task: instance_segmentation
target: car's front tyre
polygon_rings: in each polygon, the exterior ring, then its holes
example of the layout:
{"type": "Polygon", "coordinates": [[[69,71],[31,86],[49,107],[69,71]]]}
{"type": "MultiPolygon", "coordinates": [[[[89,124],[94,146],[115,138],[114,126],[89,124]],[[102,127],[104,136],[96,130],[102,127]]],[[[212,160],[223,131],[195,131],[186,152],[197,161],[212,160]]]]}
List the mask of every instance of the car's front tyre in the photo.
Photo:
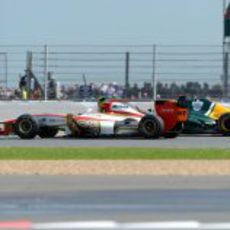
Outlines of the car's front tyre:
{"type": "Polygon", "coordinates": [[[16,121],[15,126],[15,134],[19,136],[22,139],[31,139],[35,138],[38,133],[39,128],[37,123],[35,119],[31,115],[27,114],[22,114],[24,115],[19,116],[16,121]]]}

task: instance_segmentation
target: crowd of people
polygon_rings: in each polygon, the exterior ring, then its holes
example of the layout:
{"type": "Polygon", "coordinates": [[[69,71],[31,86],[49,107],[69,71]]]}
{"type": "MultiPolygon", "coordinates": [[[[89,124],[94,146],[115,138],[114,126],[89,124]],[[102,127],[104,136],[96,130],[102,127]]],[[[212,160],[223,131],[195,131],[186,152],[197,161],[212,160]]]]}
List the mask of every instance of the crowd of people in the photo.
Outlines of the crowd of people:
{"type": "MultiPolygon", "coordinates": [[[[115,82],[109,83],[91,83],[87,85],[78,84],[70,85],[63,85],[59,82],[51,78],[47,86],[47,92],[48,90],[47,98],[50,100],[96,100],[99,96],[103,96],[124,98],[129,98],[132,100],[147,100],[153,98],[153,89],[151,83],[145,82],[141,86],[135,83],[127,88],[115,82]]],[[[206,83],[202,84],[198,82],[188,82],[184,84],[168,83],[160,83],[160,81],[157,85],[157,98],[176,98],[180,95],[197,96],[202,97],[223,98],[223,90],[220,84],[210,85],[206,83]]],[[[0,100],[12,100],[29,99],[40,100],[44,99],[44,93],[40,91],[36,88],[32,90],[29,98],[25,98],[23,95],[23,87],[12,88],[8,88],[0,87],[0,100]]]]}
{"type": "Polygon", "coordinates": [[[5,87],[0,87],[0,100],[12,100],[18,98],[17,93],[18,95],[18,91],[16,89],[5,87]]]}

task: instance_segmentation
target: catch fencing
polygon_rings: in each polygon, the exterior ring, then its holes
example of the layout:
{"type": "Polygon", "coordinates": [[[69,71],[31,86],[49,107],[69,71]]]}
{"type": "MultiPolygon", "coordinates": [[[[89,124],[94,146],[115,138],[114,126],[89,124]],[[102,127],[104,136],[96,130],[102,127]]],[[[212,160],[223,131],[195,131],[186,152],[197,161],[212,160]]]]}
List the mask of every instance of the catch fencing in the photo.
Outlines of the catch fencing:
{"type": "Polygon", "coordinates": [[[0,53],[0,88],[1,86],[3,87],[7,87],[8,83],[8,64],[7,53],[1,52],[0,53]]]}
{"type": "Polygon", "coordinates": [[[223,47],[218,45],[46,45],[42,46],[26,45],[16,45],[12,46],[0,46],[0,55],[1,83],[10,88],[18,88],[20,77],[24,75],[24,71],[28,66],[32,68],[34,74],[39,81],[43,88],[49,90],[47,77],[48,73],[52,73],[53,78],[62,86],[62,90],[68,91],[69,97],[64,99],[77,99],[80,93],[70,93],[69,91],[79,90],[81,85],[92,85],[93,90],[98,90],[109,94],[113,94],[115,89],[119,91],[116,96],[124,96],[137,99],[142,98],[151,98],[159,96],[164,97],[175,97],[179,94],[187,93],[193,95],[201,96],[222,97],[224,88],[223,77],[223,47]],[[28,60],[28,52],[32,54],[30,62],[28,60]]]}

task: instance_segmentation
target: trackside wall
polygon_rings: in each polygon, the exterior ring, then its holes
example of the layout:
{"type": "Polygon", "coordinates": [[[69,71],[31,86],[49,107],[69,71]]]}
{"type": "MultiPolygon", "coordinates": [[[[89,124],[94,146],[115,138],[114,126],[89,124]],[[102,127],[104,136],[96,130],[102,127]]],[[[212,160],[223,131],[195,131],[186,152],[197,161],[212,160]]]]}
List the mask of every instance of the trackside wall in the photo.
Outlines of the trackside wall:
{"type": "MultiPolygon", "coordinates": [[[[97,106],[96,102],[83,102],[61,101],[10,101],[4,102],[6,101],[0,101],[0,121],[7,119],[15,118],[24,113],[34,114],[47,113],[61,114],[72,113],[76,114],[79,113],[88,111],[89,112],[93,111],[97,111],[97,106]]],[[[132,102],[132,104],[134,104],[138,105],[141,109],[145,110],[149,108],[152,108],[152,102],[132,102]]]]}

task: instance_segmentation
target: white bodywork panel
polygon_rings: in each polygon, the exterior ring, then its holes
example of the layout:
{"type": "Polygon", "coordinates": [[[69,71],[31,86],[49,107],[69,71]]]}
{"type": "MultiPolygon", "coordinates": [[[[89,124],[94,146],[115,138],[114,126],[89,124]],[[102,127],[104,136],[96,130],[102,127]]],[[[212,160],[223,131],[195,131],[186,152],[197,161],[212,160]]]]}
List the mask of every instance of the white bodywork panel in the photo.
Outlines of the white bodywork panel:
{"type": "Polygon", "coordinates": [[[66,120],[65,116],[49,115],[35,115],[33,116],[34,118],[37,122],[39,126],[54,126],[58,127],[63,126],[67,126],[66,121],[66,120]]]}
{"type": "Polygon", "coordinates": [[[113,121],[103,121],[101,122],[100,123],[100,132],[101,130],[100,134],[103,135],[113,135],[114,133],[114,126],[115,122],[113,121]]]}
{"type": "MultiPolygon", "coordinates": [[[[141,118],[139,117],[129,117],[118,115],[112,115],[100,113],[95,113],[93,114],[83,114],[79,116],[78,115],[78,119],[82,121],[82,122],[92,121],[98,122],[100,127],[100,135],[114,135],[115,133],[115,126],[117,122],[124,122],[128,119],[134,119],[138,124],[141,118]]],[[[128,129],[118,130],[120,131],[116,133],[118,134],[129,134],[136,133],[137,130],[126,128],[128,129]]]]}

